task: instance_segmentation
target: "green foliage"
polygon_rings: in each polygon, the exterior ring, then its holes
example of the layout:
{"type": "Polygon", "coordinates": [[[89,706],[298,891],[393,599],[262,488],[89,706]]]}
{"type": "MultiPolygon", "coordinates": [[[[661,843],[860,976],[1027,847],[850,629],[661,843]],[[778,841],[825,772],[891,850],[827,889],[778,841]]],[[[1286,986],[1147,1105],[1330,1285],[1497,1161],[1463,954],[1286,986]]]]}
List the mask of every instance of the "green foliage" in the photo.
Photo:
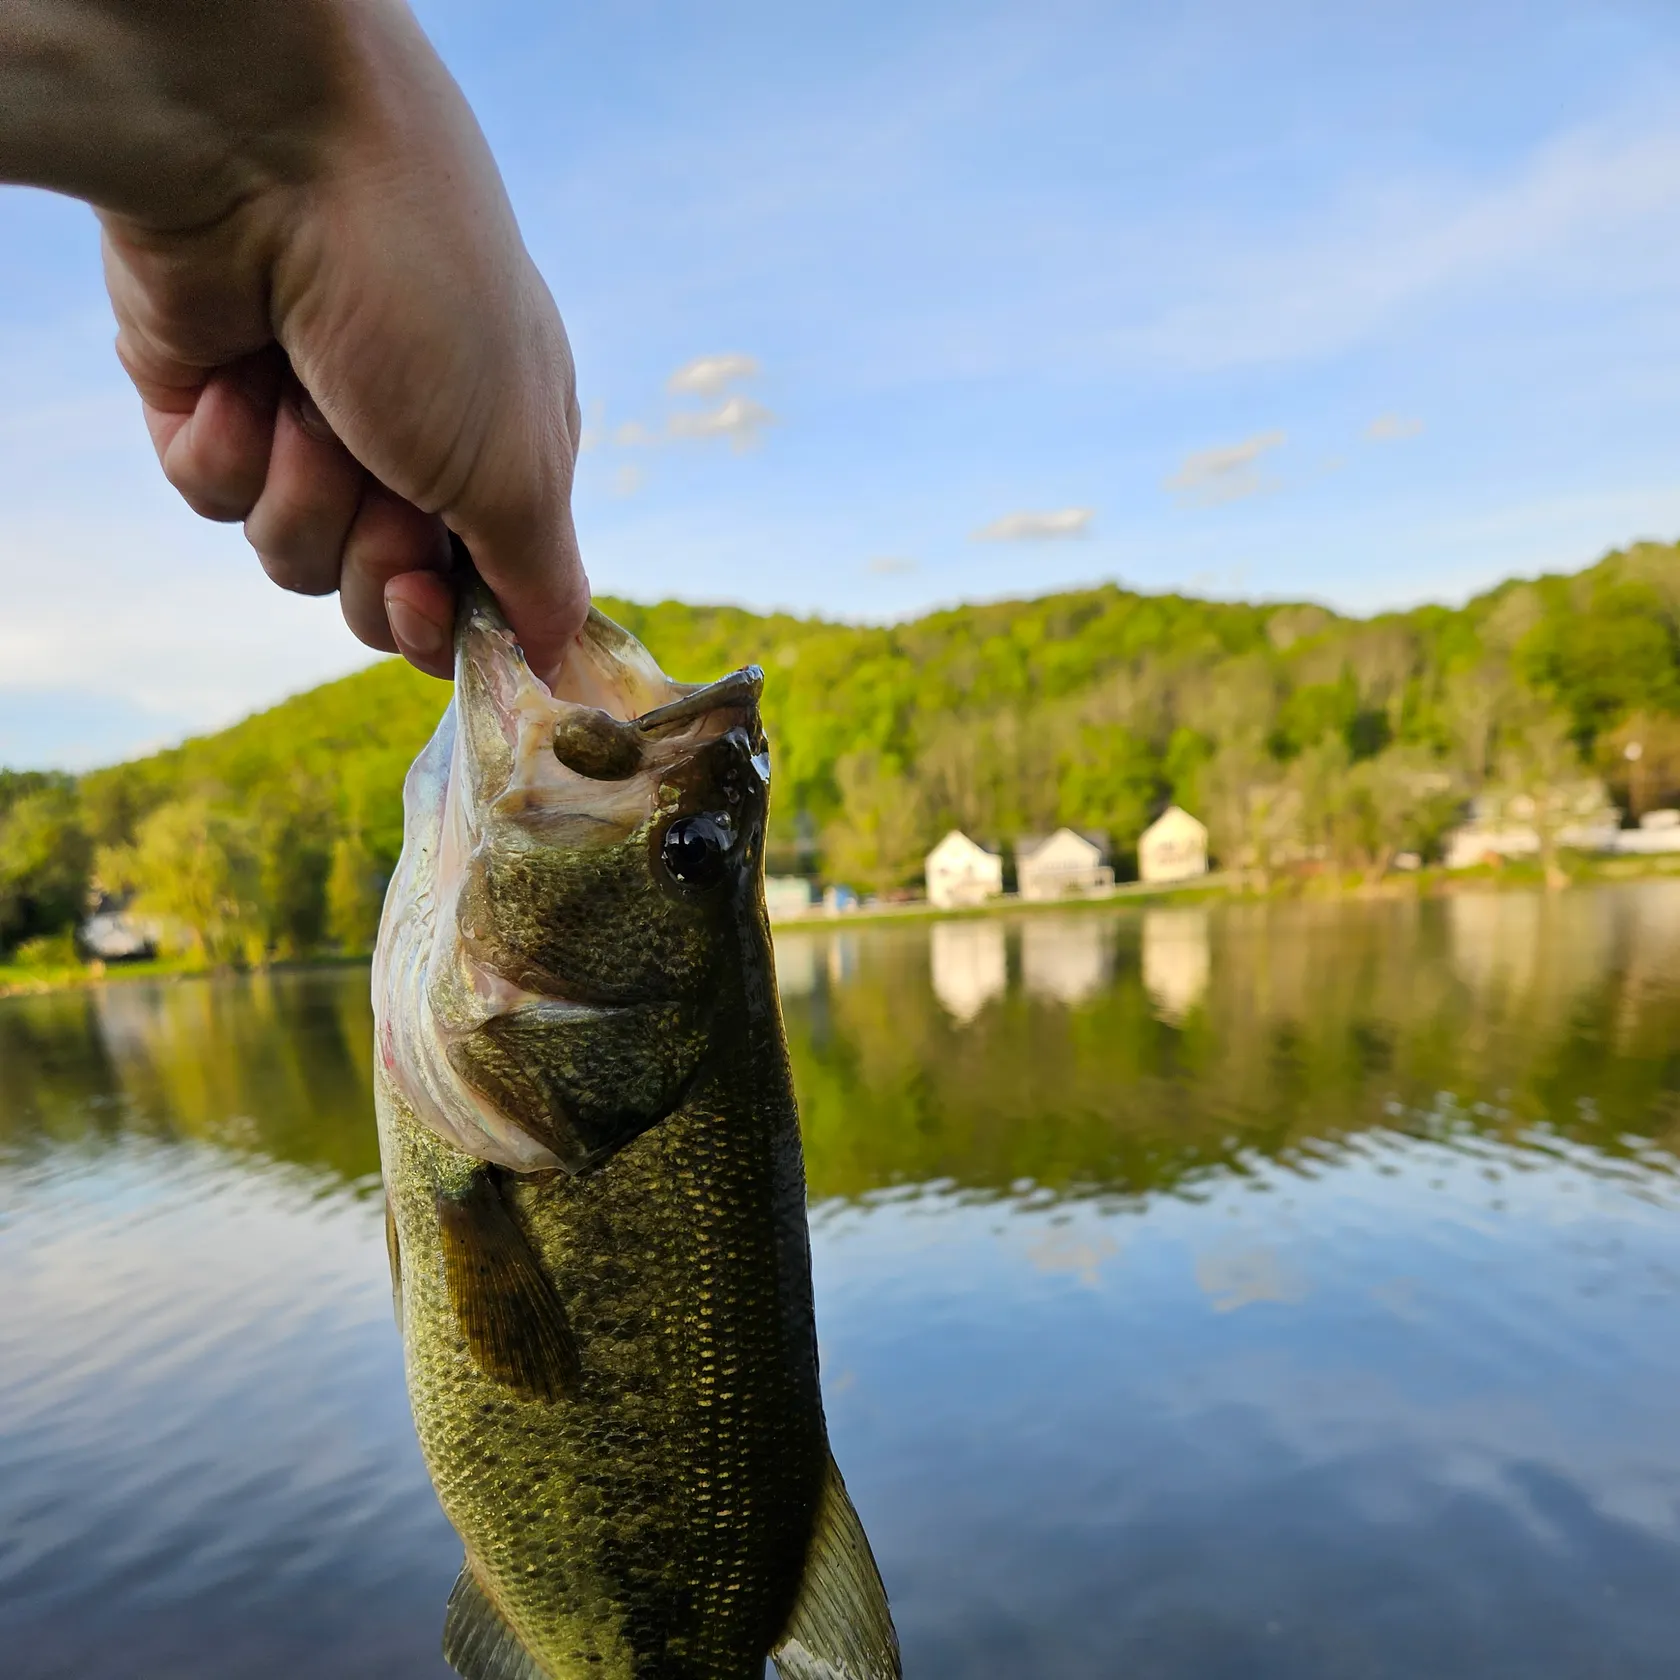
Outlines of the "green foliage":
{"type": "Polygon", "coordinates": [[[91,850],[73,784],[65,777],[7,776],[0,780],[0,951],[25,941],[56,935],[74,926],[86,898],[91,850]]]}
{"type": "MultiPolygon", "coordinates": [[[[1505,584],[1459,609],[1432,607],[1356,621],[1310,604],[1249,605],[1136,594],[1113,585],[1033,600],[954,608],[895,626],[860,626],[719,607],[601,602],[677,677],[702,680],[751,661],[766,667],[765,718],[776,758],[772,855],[798,857],[801,838],[820,834],[826,874],[881,891],[914,881],[926,846],[952,825],[994,844],[1064,824],[1106,833],[1121,861],[1169,797],[1208,820],[1217,856],[1263,881],[1281,867],[1321,863],[1380,873],[1398,847],[1429,853],[1471,793],[1581,774],[1583,753],[1632,809],[1680,797],[1680,549],[1642,544],[1573,576],[1505,584]]],[[[401,847],[401,781],[447,700],[448,687],[389,660],[184,746],[80,779],[0,772],[0,950],[68,928],[91,884],[126,891],[183,946],[215,961],[254,962],[321,949],[366,950],[375,935],[382,892],[401,847]]]]}

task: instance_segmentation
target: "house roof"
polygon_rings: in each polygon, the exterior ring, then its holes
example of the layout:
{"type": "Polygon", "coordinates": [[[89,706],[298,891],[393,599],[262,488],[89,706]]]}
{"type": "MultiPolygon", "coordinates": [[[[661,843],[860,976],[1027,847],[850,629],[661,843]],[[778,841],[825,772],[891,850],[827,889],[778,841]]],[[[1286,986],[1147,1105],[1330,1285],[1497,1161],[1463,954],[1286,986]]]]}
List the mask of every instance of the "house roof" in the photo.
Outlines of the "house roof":
{"type": "Polygon", "coordinates": [[[1107,837],[1098,831],[1073,829],[1065,826],[1048,835],[1020,835],[1013,844],[1017,863],[1028,863],[1047,845],[1062,835],[1071,835],[1094,849],[1099,859],[1106,858],[1108,851],[1107,837]]]}
{"type": "Polygon", "coordinates": [[[1191,825],[1204,836],[1207,832],[1204,824],[1180,806],[1174,804],[1168,806],[1155,821],[1146,828],[1140,837],[1140,844],[1162,828],[1180,828],[1187,824],[1191,825]]]}
{"type": "Polygon", "coordinates": [[[927,854],[930,859],[936,855],[953,850],[970,849],[994,858],[1001,857],[999,849],[974,840],[961,830],[953,829],[941,838],[927,854]]]}

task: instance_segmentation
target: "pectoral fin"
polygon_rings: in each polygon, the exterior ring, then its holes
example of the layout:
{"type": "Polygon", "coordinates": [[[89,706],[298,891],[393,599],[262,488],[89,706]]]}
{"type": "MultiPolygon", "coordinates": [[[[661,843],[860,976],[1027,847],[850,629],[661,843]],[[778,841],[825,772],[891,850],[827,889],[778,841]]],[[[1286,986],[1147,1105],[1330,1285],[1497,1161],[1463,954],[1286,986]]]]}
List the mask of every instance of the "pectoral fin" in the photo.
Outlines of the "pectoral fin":
{"type": "Polygon", "coordinates": [[[781,1680],[901,1680],[901,1668],[898,1644],[885,1593],[869,1544],[831,1456],[828,1463],[799,1598],[781,1639],[771,1655],[781,1680]]]}
{"type": "Polygon", "coordinates": [[[465,1680],[547,1680],[546,1673],[526,1650],[478,1582],[469,1561],[464,1564],[448,1602],[442,1648],[445,1658],[465,1680]]]}
{"type": "Polygon", "coordinates": [[[455,1312],[475,1361],[486,1374],[508,1385],[526,1398],[551,1402],[576,1389],[581,1372],[578,1350],[561,1303],[504,1198],[496,1168],[476,1172],[463,1191],[438,1193],[437,1204],[446,1280],[455,1312]]]}
{"type": "Polygon", "coordinates": [[[387,1252],[391,1276],[393,1311],[399,1333],[404,1330],[403,1286],[399,1237],[394,1213],[387,1198],[384,1217],[387,1252]]]}

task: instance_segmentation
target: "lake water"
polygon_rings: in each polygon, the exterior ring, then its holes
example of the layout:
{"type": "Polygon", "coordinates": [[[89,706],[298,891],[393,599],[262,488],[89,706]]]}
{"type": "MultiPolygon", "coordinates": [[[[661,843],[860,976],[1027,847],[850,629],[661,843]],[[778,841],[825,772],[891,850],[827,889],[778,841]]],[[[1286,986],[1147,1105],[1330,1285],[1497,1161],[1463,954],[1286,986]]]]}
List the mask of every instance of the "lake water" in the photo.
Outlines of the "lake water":
{"type": "MultiPolygon", "coordinates": [[[[1554,1680],[1680,1674],[1680,884],[1432,901],[1095,912],[783,934],[778,961],[807,1134],[818,1308],[832,1436],[890,1588],[911,1680],[1365,1680],[1554,1680]]],[[[371,1103],[365,972],[347,968],[0,1001],[0,1670],[11,1680],[448,1680],[436,1641],[460,1550],[431,1496],[410,1428],[389,1304],[371,1103]]]]}

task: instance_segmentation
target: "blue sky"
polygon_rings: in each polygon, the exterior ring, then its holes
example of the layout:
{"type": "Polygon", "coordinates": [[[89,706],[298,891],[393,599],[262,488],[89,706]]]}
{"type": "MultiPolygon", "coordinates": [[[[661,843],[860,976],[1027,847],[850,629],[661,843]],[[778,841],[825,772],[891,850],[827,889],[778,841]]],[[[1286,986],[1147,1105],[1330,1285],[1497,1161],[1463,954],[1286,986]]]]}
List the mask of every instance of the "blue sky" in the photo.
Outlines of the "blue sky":
{"type": "MultiPolygon", "coordinates": [[[[761,4],[552,6],[527,0],[432,0],[420,14],[481,115],[534,251],[569,321],[592,438],[577,488],[584,549],[597,589],[884,619],[955,599],[1031,593],[1104,579],[1223,595],[1315,598],[1354,611],[1464,596],[1508,574],[1583,565],[1612,544],[1680,533],[1680,16],[1666,3],[1251,4],[761,4]]],[[[90,216],[39,194],[0,193],[0,762],[88,764],[221,722],[363,661],[329,604],[283,598],[263,581],[235,532],[199,525],[162,484],[113,358],[90,216]]]]}

